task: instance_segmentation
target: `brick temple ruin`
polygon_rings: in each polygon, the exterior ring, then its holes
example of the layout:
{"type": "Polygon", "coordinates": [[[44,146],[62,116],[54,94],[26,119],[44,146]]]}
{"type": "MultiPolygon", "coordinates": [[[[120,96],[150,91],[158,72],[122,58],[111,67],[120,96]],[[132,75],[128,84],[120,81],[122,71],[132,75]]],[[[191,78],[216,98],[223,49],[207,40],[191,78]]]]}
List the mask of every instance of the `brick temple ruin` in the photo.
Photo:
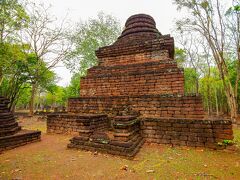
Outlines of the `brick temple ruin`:
{"type": "Polygon", "coordinates": [[[39,141],[40,141],[41,132],[40,131],[22,130],[15,118],[13,113],[8,109],[9,100],[5,98],[0,96],[0,152],[20,146],[34,142],[39,141]]]}
{"type": "Polygon", "coordinates": [[[99,49],[95,52],[99,61],[99,65],[88,70],[87,76],[81,79],[81,97],[75,98],[70,98],[68,102],[68,114],[57,114],[49,115],[47,121],[47,129],[48,133],[58,133],[79,134],[71,139],[68,148],[74,148],[93,151],[99,151],[121,156],[132,157],[136,154],[141,146],[145,142],[199,147],[217,148],[217,143],[222,142],[224,139],[233,140],[232,123],[228,120],[205,120],[203,106],[200,95],[184,95],[184,70],[178,67],[175,59],[174,61],[174,39],[169,35],[163,35],[156,29],[156,25],[154,20],[151,16],[143,14],[132,15],[126,22],[125,28],[121,35],[114,44],[99,49]]]}

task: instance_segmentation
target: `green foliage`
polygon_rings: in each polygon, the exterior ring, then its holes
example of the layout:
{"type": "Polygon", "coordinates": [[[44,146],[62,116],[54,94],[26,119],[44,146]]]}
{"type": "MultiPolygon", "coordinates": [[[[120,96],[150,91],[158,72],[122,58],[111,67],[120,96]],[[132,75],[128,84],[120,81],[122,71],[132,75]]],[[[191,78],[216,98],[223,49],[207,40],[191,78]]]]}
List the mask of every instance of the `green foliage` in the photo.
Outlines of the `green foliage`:
{"type": "MultiPolygon", "coordinates": [[[[228,66],[229,74],[230,77],[229,78],[230,81],[233,86],[234,87],[235,87],[236,77],[237,79],[237,74],[236,69],[238,61],[236,60],[230,60],[226,63],[228,63],[227,66],[228,66]]],[[[240,89],[240,84],[237,85],[239,86],[238,89],[240,89]]]]}
{"type": "Polygon", "coordinates": [[[80,80],[81,76],[80,73],[77,73],[73,74],[73,75],[71,79],[70,84],[69,86],[65,88],[66,96],[66,97],[70,98],[68,97],[76,97],[80,96],[80,80]]]}
{"type": "Polygon", "coordinates": [[[35,98],[30,98],[30,93],[32,89],[32,85],[34,84],[36,88],[33,92],[41,91],[42,92],[46,91],[51,93],[58,92],[56,86],[56,75],[49,69],[54,66],[59,58],[63,53],[59,55],[56,59],[49,61],[54,63],[50,64],[44,61],[43,56],[47,53],[55,54],[61,45],[55,47],[54,51],[47,50],[50,46],[58,44],[55,42],[62,37],[59,29],[55,29],[55,31],[51,31],[47,25],[52,22],[46,15],[47,11],[41,6],[36,6],[30,7],[30,3],[26,4],[29,5],[28,13],[35,11],[34,15],[30,17],[26,12],[27,6],[23,5],[17,0],[1,0],[0,3],[0,94],[9,98],[11,102],[9,107],[11,107],[17,102],[17,106],[26,106],[28,101],[35,98]],[[24,34],[24,37],[30,34],[32,40],[26,41],[30,44],[23,44],[23,39],[19,39],[19,30],[27,29],[28,33],[24,34]],[[40,49],[33,49],[32,46],[33,46],[40,49]],[[32,41],[36,42],[38,44],[34,44],[32,41]],[[38,24],[41,20],[42,24],[38,24]],[[32,8],[36,7],[36,9],[32,8]]]}
{"type": "Polygon", "coordinates": [[[185,68],[184,71],[184,81],[185,79],[184,88],[186,93],[196,93],[197,89],[196,91],[196,81],[198,81],[198,77],[199,77],[198,73],[192,68],[185,68]]]}
{"type": "MultiPolygon", "coordinates": [[[[190,34],[197,37],[200,41],[196,46],[201,46],[199,54],[203,53],[208,54],[213,58],[204,58],[207,69],[209,69],[213,67],[218,69],[217,74],[219,75],[215,76],[213,74],[209,75],[208,70],[205,72],[204,65],[201,67],[197,67],[197,69],[201,69],[202,73],[200,82],[202,83],[200,87],[205,100],[206,105],[210,111],[210,105],[212,109],[218,110],[220,105],[220,109],[230,112],[231,118],[235,119],[238,116],[237,107],[239,96],[239,89],[238,85],[239,77],[239,68],[238,63],[232,64],[229,65],[229,56],[233,57],[230,62],[232,63],[235,58],[239,58],[239,1],[234,0],[230,1],[212,0],[174,0],[174,1],[178,8],[187,10],[188,15],[186,18],[182,18],[177,21],[177,30],[182,34],[190,34]],[[232,7],[227,10],[228,6],[232,2],[232,7]],[[207,43],[200,43],[205,41],[207,43]]],[[[195,63],[198,61],[198,58],[192,58],[195,63]]],[[[194,66],[195,70],[196,66],[194,66]]]]}
{"type": "Polygon", "coordinates": [[[0,64],[1,68],[1,72],[3,73],[2,79],[2,83],[5,83],[0,86],[1,95],[2,94],[10,98],[15,95],[18,91],[18,88],[29,79],[28,74],[29,76],[28,69],[28,62],[27,60],[28,54],[25,54],[24,50],[24,46],[16,44],[14,44],[4,43],[2,47],[0,57],[3,61],[2,60],[0,64]]]}
{"type": "Polygon", "coordinates": [[[24,8],[19,2],[18,0],[1,0],[0,3],[0,43],[2,43],[5,41],[12,41],[12,39],[15,39],[16,32],[22,28],[27,26],[29,21],[29,18],[24,8]]]}
{"type": "Polygon", "coordinates": [[[48,92],[43,96],[42,97],[42,104],[50,106],[56,106],[65,105],[66,101],[65,92],[64,88],[59,86],[55,86],[55,88],[53,92],[48,92]]]}
{"type": "Polygon", "coordinates": [[[233,7],[234,11],[240,11],[240,5],[237,5],[233,7]]]}
{"type": "Polygon", "coordinates": [[[70,35],[69,39],[72,43],[74,45],[74,49],[70,53],[66,62],[67,67],[73,71],[80,71],[81,76],[85,75],[87,69],[97,64],[97,58],[94,52],[100,47],[109,45],[115,41],[119,35],[121,30],[120,25],[117,19],[110,15],[107,15],[100,11],[96,19],[90,19],[86,22],[78,24],[76,30],[70,35]]]}
{"type": "Polygon", "coordinates": [[[16,0],[1,0],[0,3],[0,62],[0,94],[5,95],[10,98],[11,102],[10,107],[13,103],[13,101],[18,95],[20,89],[27,80],[27,64],[26,57],[29,55],[24,52],[26,48],[25,44],[20,44],[16,35],[20,29],[27,27],[29,18],[23,6],[16,0]]]}
{"type": "MultiPolygon", "coordinates": [[[[219,72],[217,68],[213,66],[213,67],[210,68],[210,74],[207,73],[200,75],[193,69],[195,68],[184,68],[184,76],[185,82],[184,86],[186,94],[187,93],[196,93],[196,83],[198,80],[199,86],[199,92],[203,98],[203,102],[205,109],[211,112],[219,111],[223,113],[228,111],[228,108],[226,96],[224,92],[224,88],[222,80],[221,80],[219,72]]],[[[231,82],[233,86],[236,80],[236,70],[235,72],[236,61],[229,61],[228,63],[229,75],[230,75],[229,79],[231,82]]],[[[240,91],[240,85],[238,84],[239,88],[238,88],[240,91]]],[[[240,101],[238,101],[239,106],[240,105],[240,101]]],[[[239,90],[238,93],[239,95],[239,90]]]]}
{"type": "Polygon", "coordinates": [[[220,112],[222,113],[225,112],[225,114],[228,110],[228,108],[226,96],[224,92],[224,88],[222,80],[221,80],[219,72],[217,68],[215,67],[211,67],[210,70],[210,74],[207,74],[200,78],[199,87],[200,85],[200,93],[202,96],[205,109],[209,111],[209,113],[214,112],[220,112]]]}
{"type": "Polygon", "coordinates": [[[19,94],[19,96],[17,100],[16,107],[22,108],[26,108],[28,106],[31,93],[31,86],[30,88],[29,84],[27,84],[21,88],[19,94]]]}
{"type": "Polygon", "coordinates": [[[204,1],[200,3],[200,6],[205,9],[207,9],[209,6],[209,2],[208,1],[204,1]]]}
{"type": "MultiPolygon", "coordinates": [[[[237,4],[231,7],[227,10],[226,15],[229,15],[233,13],[239,13],[240,11],[240,2],[237,2],[237,4]]],[[[234,2],[234,1],[233,0],[233,2],[234,2]]]]}
{"type": "Polygon", "coordinates": [[[225,146],[234,144],[234,141],[233,140],[229,140],[225,139],[221,142],[216,143],[220,146],[225,146]]]}
{"type": "Polygon", "coordinates": [[[180,48],[175,48],[175,60],[176,60],[179,67],[183,67],[183,63],[185,62],[187,54],[186,56],[186,54],[185,50],[184,50],[180,48]]]}
{"type": "Polygon", "coordinates": [[[39,87],[40,87],[47,90],[48,91],[55,91],[53,90],[56,83],[55,81],[56,79],[56,74],[52,71],[48,69],[46,63],[43,61],[38,59],[38,58],[34,53],[30,53],[27,59],[28,66],[27,67],[28,71],[29,83],[32,84],[37,83],[39,87]]]}
{"type": "Polygon", "coordinates": [[[27,56],[24,52],[24,45],[19,44],[7,43],[2,43],[0,47],[0,60],[1,58],[0,64],[1,70],[3,74],[4,75],[10,73],[12,73],[13,65],[18,62],[20,62],[20,61],[24,63],[25,59],[26,61],[26,56],[27,56]]]}

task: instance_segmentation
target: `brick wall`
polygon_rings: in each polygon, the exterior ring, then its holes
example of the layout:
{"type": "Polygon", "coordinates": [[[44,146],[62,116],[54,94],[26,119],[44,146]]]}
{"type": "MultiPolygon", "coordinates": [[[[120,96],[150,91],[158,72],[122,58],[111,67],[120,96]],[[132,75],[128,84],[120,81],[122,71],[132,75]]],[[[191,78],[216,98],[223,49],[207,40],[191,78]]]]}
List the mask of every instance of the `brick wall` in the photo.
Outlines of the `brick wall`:
{"type": "Polygon", "coordinates": [[[160,94],[184,94],[184,80],[183,69],[177,67],[176,61],[170,59],[166,50],[161,51],[157,51],[142,53],[137,53],[133,55],[125,55],[113,57],[107,57],[100,59],[99,66],[95,67],[89,69],[87,76],[81,79],[81,89],[80,93],[82,97],[85,96],[122,96],[160,94]]]}
{"type": "Polygon", "coordinates": [[[167,144],[187,146],[201,147],[216,148],[218,147],[217,143],[222,141],[226,139],[229,140],[233,140],[233,136],[232,125],[231,121],[225,120],[216,120],[214,121],[206,120],[186,119],[160,118],[146,118],[141,120],[141,125],[142,135],[146,140],[146,142],[154,143],[167,144]]]}
{"type": "Polygon", "coordinates": [[[148,52],[157,51],[167,50],[168,54],[168,56],[172,59],[174,59],[174,39],[168,35],[162,35],[161,37],[147,38],[146,40],[145,35],[144,33],[142,36],[138,36],[139,40],[135,41],[137,36],[134,36],[134,38],[129,37],[127,38],[118,39],[113,45],[100,48],[96,51],[96,54],[98,58],[107,57],[115,57],[121,55],[129,55],[139,53],[144,53],[148,52]]]}
{"type": "Polygon", "coordinates": [[[68,102],[68,111],[75,113],[102,113],[113,114],[116,112],[122,111],[129,106],[133,111],[139,112],[142,117],[170,117],[189,118],[193,118],[200,119],[204,117],[204,112],[203,110],[201,97],[194,95],[190,96],[174,95],[145,95],[143,96],[134,96],[128,97],[130,96],[104,97],[90,97],[70,98],[68,102]]]}
{"type": "Polygon", "coordinates": [[[47,116],[47,133],[64,134],[77,134],[81,133],[82,134],[86,134],[90,133],[94,130],[104,130],[108,128],[108,119],[106,115],[90,115],[92,114],[85,115],[81,115],[61,114],[52,114],[47,116]]]}
{"type": "Polygon", "coordinates": [[[21,146],[31,143],[40,141],[41,139],[41,133],[42,132],[38,131],[23,130],[15,134],[10,136],[0,137],[0,155],[1,153],[1,152],[7,150],[15,148],[21,146]]]}
{"type": "Polygon", "coordinates": [[[169,58],[169,54],[167,50],[162,50],[158,51],[146,52],[132,54],[128,55],[120,55],[113,57],[104,57],[99,59],[99,66],[112,67],[112,66],[127,65],[137,64],[149,62],[161,62],[174,61],[173,59],[169,58]]]}
{"type": "MultiPolygon", "coordinates": [[[[168,144],[185,146],[200,147],[204,147],[216,149],[217,148],[222,148],[218,144],[218,142],[223,142],[223,140],[233,140],[232,122],[228,120],[203,120],[192,118],[155,118],[143,117],[139,119],[140,121],[140,129],[141,137],[145,139],[145,141],[149,143],[168,144]]],[[[101,132],[108,129],[108,119],[106,115],[65,115],[49,115],[47,122],[47,133],[74,134],[79,134],[85,137],[90,135],[94,133],[101,132]]],[[[124,138],[126,133],[130,135],[129,131],[136,133],[139,130],[134,125],[130,128],[128,127],[124,129],[123,126],[126,122],[125,120],[120,122],[120,130],[114,129],[115,134],[113,135],[117,136],[124,134],[124,138]]],[[[115,117],[111,117],[115,119],[115,124],[119,123],[116,120],[119,116],[115,117]]],[[[118,137],[114,140],[118,140],[118,137]]]]}

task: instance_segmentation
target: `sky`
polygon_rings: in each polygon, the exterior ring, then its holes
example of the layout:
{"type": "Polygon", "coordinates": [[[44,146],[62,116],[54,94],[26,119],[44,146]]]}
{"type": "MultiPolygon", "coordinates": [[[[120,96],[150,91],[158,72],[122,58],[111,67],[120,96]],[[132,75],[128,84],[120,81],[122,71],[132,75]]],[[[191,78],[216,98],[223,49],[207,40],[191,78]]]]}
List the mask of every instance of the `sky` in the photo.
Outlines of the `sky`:
{"type": "MultiPolygon", "coordinates": [[[[55,16],[60,20],[68,14],[67,16],[71,21],[73,23],[79,22],[80,20],[84,21],[92,18],[97,17],[98,12],[102,11],[107,14],[110,14],[118,19],[123,27],[128,17],[135,14],[142,13],[151,15],[155,19],[158,30],[163,34],[171,34],[174,26],[175,19],[180,17],[181,15],[174,4],[172,4],[172,0],[111,0],[38,0],[38,1],[47,5],[50,4],[52,5],[51,14],[55,16]]],[[[71,75],[70,71],[65,68],[61,63],[54,70],[60,78],[58,85],[65,86],[69,84],[71,79],[71,75]]]]}

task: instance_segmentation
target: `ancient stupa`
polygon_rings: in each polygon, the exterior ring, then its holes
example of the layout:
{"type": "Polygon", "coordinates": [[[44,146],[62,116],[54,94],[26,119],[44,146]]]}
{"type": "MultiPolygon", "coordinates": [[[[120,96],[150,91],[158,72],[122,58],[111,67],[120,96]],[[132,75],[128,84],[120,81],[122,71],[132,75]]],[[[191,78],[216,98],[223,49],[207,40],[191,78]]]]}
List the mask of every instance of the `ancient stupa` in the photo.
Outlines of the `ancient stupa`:
{"type": "Polygon", "coordinates": [[[22,130],[15,118],[13,113],[8,109],[9,100],[5,98],[0,96],[0,152],[5,150],[10,149],[27,144],[33,142],[40,141],[41,132],[40,131],[22,130]]]}
{"type": "Polygon", "coordinates": [[[68,102],[68,108],[69,114],[61,115],[52,115],[48,116],[47,128],[49,133],[72,133],[76,132],[80,135],[73,138],[68,146],[70,148],[78,148],[86,150],[99,151],[130,157],[134,156],[144,141],[156,143],[160,143],[176,145],[199,146],[216,148],[216,142],[226,139],[232,139],[232,128],[231,121],[226,120],[212,121],[204,119],[204,112],[201,97],[197,95],[184,95],[184,70],[178,67],[177,63],[174,59],[174,39],[169,35],[162,35],[156,28],[156,24],[154,20],[151,16],[144,14],[137,14],[128,18],[121,36],[112,45],[100,48],[96,52],[99,61],[99,65],[88,70],[87,76],[81,79],[80,98],[70,98],[68,102]]]}

